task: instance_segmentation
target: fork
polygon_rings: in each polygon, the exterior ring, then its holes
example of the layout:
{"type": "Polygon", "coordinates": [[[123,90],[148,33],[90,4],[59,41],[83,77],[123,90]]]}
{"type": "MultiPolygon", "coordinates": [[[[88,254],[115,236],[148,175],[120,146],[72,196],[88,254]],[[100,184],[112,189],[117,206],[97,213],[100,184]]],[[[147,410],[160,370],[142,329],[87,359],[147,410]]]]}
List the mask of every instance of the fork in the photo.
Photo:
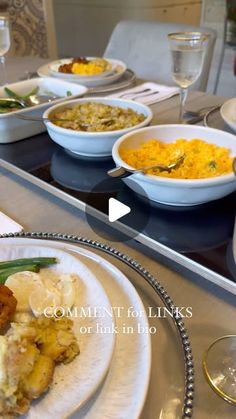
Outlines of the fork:
{"type": "Polygon", "coordinates": [[[147,88],[141,91],[135,92],[131,93],[133,92],[127,93],[129,92],[119,95],[119,98],[126,98],[132,100],[137,99],[135,98],[143,97],[147,96],[151,94],[156,94],[160,92],[156,91],[153,91],[153,89],[149,88],[147,88]]]}
{"type": "Polygon", "coordinates": [[[208,111],[210,111],[216,108],[220,108],[222,106],[220,105],[211,105],[209,106],[203,107],[197,110],[198,111],[187,110],[184,112],[184,116],[195,117],[201,116],[203,113],[203,117],[208,111]]]}

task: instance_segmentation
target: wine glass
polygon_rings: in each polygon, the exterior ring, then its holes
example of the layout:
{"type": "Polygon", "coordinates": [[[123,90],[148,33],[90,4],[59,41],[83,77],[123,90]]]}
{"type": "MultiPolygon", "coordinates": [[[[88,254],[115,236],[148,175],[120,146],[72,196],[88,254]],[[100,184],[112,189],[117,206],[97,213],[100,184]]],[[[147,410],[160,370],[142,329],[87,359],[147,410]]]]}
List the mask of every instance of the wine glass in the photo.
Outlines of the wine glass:
{"type": "Polygon", "coordinates": [[[209,35],[201,32],[179,32],[177,33],[172,33],[168,34],[170,48],[172,60],[172,76],[175,81],[180,87],[180,105],[179,122],[183,124],[183,111],[187,96],[187,88],[191,85],[198,79],[202,71],[205,53],[209,37],[209,35]]]}
{"type": "Polygon", "coordinates": [[[5,60],[5,56],[4,56],[9,49],[10,47],[10,34],[9,23],[8,19],[4,16],[0,16],[0,72],[1,78],[0,85],[2,85],[6,84],[6,79],[5,60]]]}
{"type": "Polygon", "coordinates": [[[236,405],[236,335],[226,335],[215,340],[209,347],[205,353],[203,359],[203,369],[208,382],[214,391],[221,397],[228,402],[232,404],[236,405]]]}

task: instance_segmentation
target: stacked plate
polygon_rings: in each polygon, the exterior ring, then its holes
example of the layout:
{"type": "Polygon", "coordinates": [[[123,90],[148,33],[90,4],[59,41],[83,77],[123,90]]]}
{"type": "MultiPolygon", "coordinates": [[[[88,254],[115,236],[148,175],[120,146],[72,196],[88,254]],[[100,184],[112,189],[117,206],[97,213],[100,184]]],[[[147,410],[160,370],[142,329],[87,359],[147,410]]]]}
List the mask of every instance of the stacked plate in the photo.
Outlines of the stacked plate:
{"type": "Polygon", "coordinates": [[[115,266],[96,254],[74,245],[46,240],[19,238],[6,238],[1,240],[0,247],[0,260],[6,260],[42,256],[57,257],[58,263],[56,268],[59,272],[76,273],[78,277],[80,291],[77,296],[74,313],[78,315],[73,317],[74,330],[80,349],[80,353],[71,363],[57,366],[51,387],[41,398],[32,403],[27,418],[39,418],[50,419],[54,417],[60,419],[71,416],[78,419],[98,419],[111,417],[115,419],[120,419],[122,411],[122,417],[139,418],[145,399],[149,383],[151,360],[150,334],[138,330],[148,331],[148,322],[144,307],[134,287],[129,281],[115,266]],[[128,316],[130,308],[143,315],[138,317],[128,316]]]}
{"type": "MultiPolygon", "coordinates": [[[[42,66],[38,70],[38,74],[42,77],[49,76],[59,78],[76,83],[82,84],[88,87],[92,87],[103,86],[114,83],[122,77],[125,73],[127,69],[126,64],[119,60],[104,58],[108,64],[108,68],[102,72],[98,74],[90,75],[86,75],[70,73],[60,72],[60,66],[72,63],[73,58],[64,59],[57,60],[42,66]]],[[[87,61],[91,61],[97,59],[94,57],[86,57],[87,61]]]]}
{"type": "Polygon", "coordinates": [[[236,98],[232,98],[224,102],[222,106],[217,106],[213,108],[207,112],[204,118],[204,124],[207,126],[236,133],[236,98]]]}

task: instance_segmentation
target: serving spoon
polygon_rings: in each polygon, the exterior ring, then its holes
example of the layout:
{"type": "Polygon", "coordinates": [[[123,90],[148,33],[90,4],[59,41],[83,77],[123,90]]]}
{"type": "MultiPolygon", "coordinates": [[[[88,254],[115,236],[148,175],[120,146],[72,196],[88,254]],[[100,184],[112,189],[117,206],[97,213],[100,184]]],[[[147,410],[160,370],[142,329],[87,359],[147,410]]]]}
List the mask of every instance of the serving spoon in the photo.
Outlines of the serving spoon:
{"type": "Polygon", "coordinates": [[[0,98],[0,105],[6,106],[8,104],[13,104],[19,105],[23,108],[27,108],[29,107],[47,103],[59,98],[58,96],[44,95],[31,95],[33,96],[29,96],[27,99],[19,98],[12,98],[8,97],[4,98],[0,98]]]}
{"type": "MultiPolygon", "coordinates": [[[[45,117],[41,117],[33,116],[34,117],[24,115],[22,114],[15,114],[16,117],[23,120],[26,120],[38,122],[52,122],[53,124],[53,121],[64,122],[77,122],[80,126],[82,128],[86,129],[91,127],[95,127],[99,124],[88,124],[83,122],[78,119],[79,120],[74,120],[62,118],[53,117],[49,118],[45,117]]],[[[115,120],[108,118],[104,118],[99,120],[99,123],[106,124],[113,122],[115,120]]]]}
{"type": "Polygon", "coordinates": [[[185,156],[185,154],[183,154],[174,162],[168,165],[158,164],[151,166],[145,167],[138,169],[130,169],[122,167],[122,166],[114,168],[108,171],[107,174],[112,177],[118,177],[123,178],[133,175],[131,174],[136,174],[140,173],[145,174],[146,171],[153,169],[157,169],[162,172],[163,171],[172,172],[170,171],[177,168],[184,162],[185,156]]]}

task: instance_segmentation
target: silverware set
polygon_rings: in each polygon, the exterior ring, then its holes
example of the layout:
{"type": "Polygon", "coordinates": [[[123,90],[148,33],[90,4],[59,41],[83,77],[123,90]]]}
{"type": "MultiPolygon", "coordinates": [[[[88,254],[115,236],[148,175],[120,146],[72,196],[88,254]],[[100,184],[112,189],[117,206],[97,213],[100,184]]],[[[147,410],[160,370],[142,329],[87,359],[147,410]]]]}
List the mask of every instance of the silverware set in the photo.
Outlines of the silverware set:
{"type": "Polygon", "coordinates": [[[119,98],[126,99],[134,100],[141,97],[144,97],[152,95],[153,96],[154,94],[154,96],[159,94],[159,91],[154,91],[153,89],[149,88],[145,88],[145,89],[137,91],[138,92],[124,92],[123,94],[119,94],[119,98]]]}

